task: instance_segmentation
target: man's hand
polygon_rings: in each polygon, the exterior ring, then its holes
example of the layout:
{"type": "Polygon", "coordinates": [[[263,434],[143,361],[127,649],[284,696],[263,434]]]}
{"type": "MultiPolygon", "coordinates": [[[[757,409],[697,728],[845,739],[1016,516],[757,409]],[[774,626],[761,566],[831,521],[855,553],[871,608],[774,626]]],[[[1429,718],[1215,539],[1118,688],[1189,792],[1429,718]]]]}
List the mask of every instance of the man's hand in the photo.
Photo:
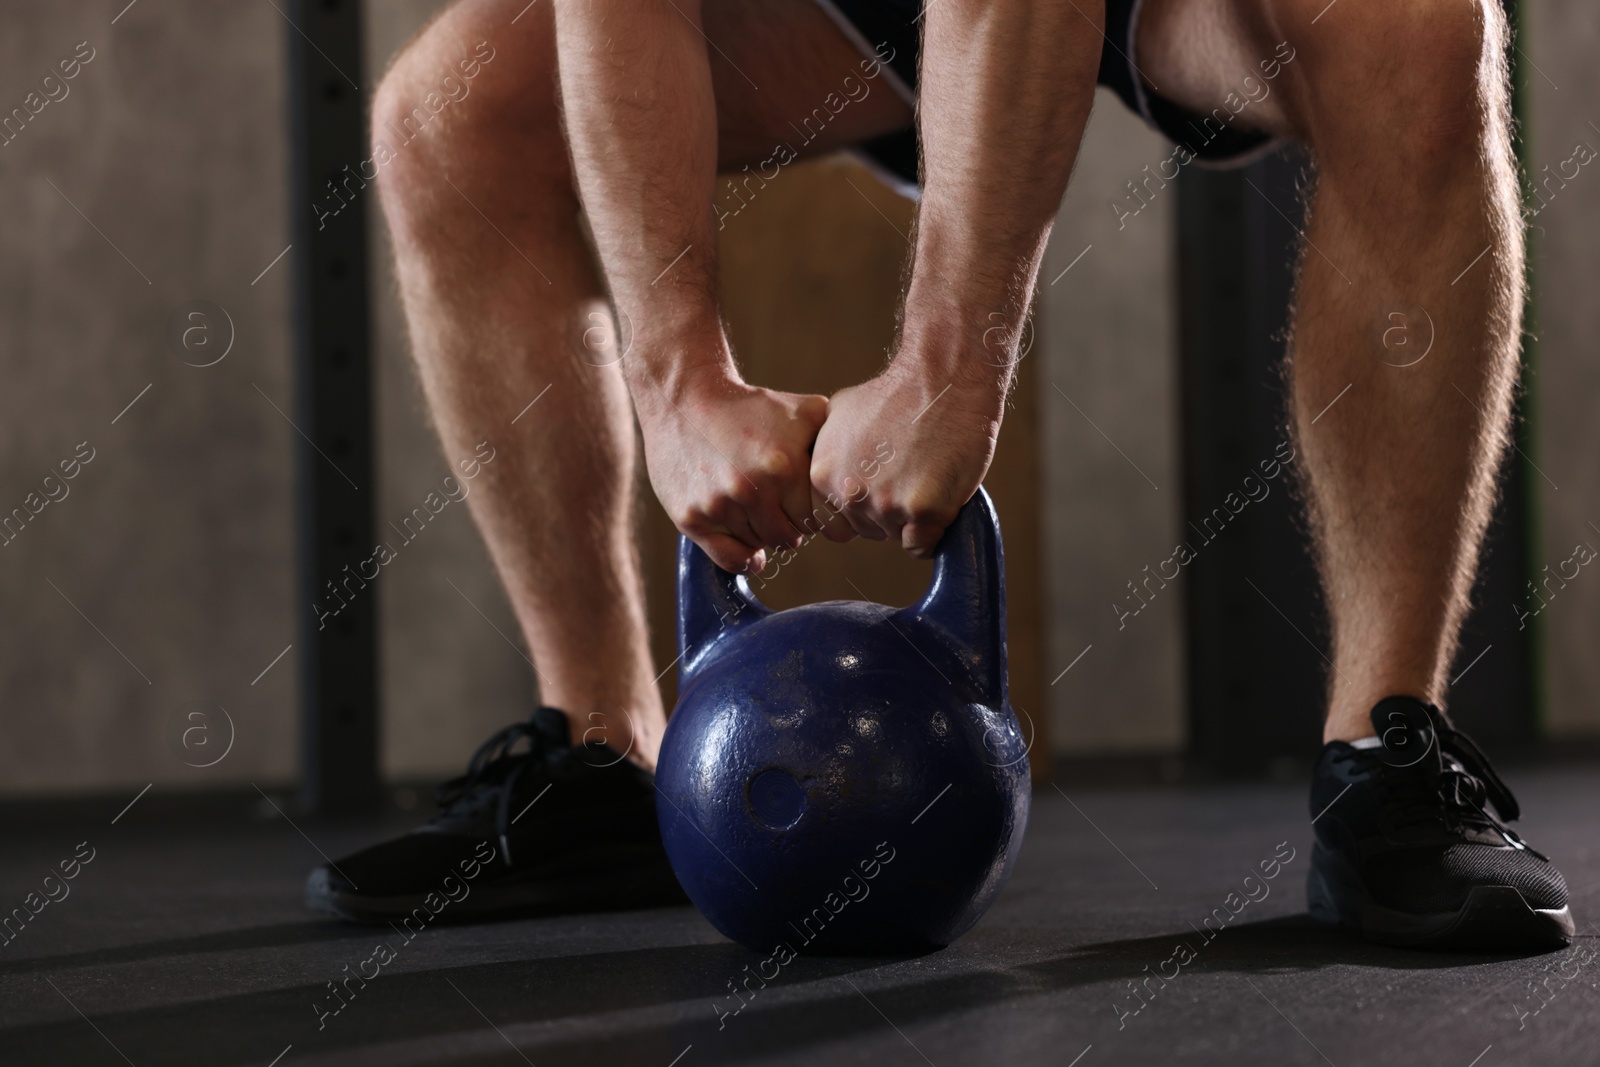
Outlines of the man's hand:
{"type": "Polygon", "coordinates": [[[779,392],[751,386],[721,373],[704,376],[672,398],[651,382],[634,385],[644,440],[647,466],[654,491],[678,529],[702,548],[716,564],[729,572],[755,574],[764,568],[767,548],[797,547],[809,532],[806,527],[811,510],[810,449],[830,407],[826,397],[779,392]]]}
{"type": "Polygon", "coordinates": [[[904,301],[902,335],[890,367],[876,379],[836,394],[814,450],[811,476],[816,490],[861,536],[896,540],[913,555],[927,556],[980,483],[991,461],[1044,248],[1093,102],[1103,29],[1101,4],[992,3],[987,0],[943,0],[926,8],[918,113],[923,153],[924,190],[918,212],[911,278],[904,301]],[[885,441],[893,460],[882,462],[877,449],[885,441]]]}
{"type": "Polygon", "coordinates": [[[828,410],[827,398],[774,392],[745,384],[737,373],[718,310],[712,203],[717,163],[717,112],[700,0],[577,0],[555,6],[563,114],[579,190],[612,297],[632,336],[622,367],[640,421],[651,483],[675,525],[728,571],[757,573],[766,565],[766,548],[798,546],[811,510],[809,450],[828,410]]]}
{"type": "Polygon", "coordinates": [[[946,529],[979,486],[992,460],[1001,421],[1004,389],[994,382],[942,379],[925,374],[917,359],[901,358],[879,377],[835,393],[815,447],[810,476],[820,507],[841,515],[855,533],[876,540],[894,540],[915,557],[930,557],[946,529]]]}
{"type": "Polygon", "coordinates": [[[914,555],[927,556],[980,483],[990,464],[1049,230],[1066,185],[1093,100],[1102,45],[1103,6],[943,0],[926,8],[918,113],[923,153],[924,192],[918,210],[911,276],[903,307],[902,335],[890,367],[876,379],[836,394],[814,450],[811,478],[820,498],[840,506],[851,528],[862,536],[894,539],[914,555]],[[882,462],[877,449],[885,441],[893,460],[882,462]]]}

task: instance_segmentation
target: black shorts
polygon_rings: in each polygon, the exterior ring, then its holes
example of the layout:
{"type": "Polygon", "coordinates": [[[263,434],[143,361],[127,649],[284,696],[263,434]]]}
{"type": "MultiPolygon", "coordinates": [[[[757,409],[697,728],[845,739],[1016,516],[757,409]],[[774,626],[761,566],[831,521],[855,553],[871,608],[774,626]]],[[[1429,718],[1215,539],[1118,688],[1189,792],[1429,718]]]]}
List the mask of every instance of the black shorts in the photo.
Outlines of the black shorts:
{"type": "MultiPolygon", "coordinates": [[[[1197,136],[1204,118],[1144,87],[1133,59],[1137,22],[1142,0],[1106,0],[1105,35],[1097,81],[1115,92],[1127,106],[1159,132],[1175,142],[1188,145],[1198,162],[1217,167],[1238,166],[1259,156],[1276,140],[1266,133],[1230,127],[1197,136]]],[[[920,41],[918,21],[923,0],[817,0],[823,8],[866,55],[883,58],[886,78],[909,103],[915,102],[920,41]]],[[[918,148],[914,126],[857,145],[856,153],[886,181],[914,197],[918,187],[918,148]]]]}

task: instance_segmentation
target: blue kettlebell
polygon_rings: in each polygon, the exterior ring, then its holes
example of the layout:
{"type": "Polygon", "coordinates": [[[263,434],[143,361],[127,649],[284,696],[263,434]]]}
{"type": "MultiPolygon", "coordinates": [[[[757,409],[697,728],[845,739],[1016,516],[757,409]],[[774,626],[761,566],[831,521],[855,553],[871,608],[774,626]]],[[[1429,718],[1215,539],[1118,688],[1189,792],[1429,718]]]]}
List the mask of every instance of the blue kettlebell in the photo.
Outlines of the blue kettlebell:
{"type": "Polygon", "coordinates": [[[1003,548],[993,503],[981,487],[947,531],[937,549],[932,585],[921,601],[902,610],[860,600],[826,602],[775,612],[756,601],[745,579],[722,570],[685,537],[679,552],[680,697],[664,737],[656,780],[660,829],[675,875],[700,912],[724,935],[781,963],[799,953],[834,955],[916,951],[947,945],[975,924],[1002,889],[1020,847],[1031,803],[1026,746],[1007,698],[1003,548]]]}

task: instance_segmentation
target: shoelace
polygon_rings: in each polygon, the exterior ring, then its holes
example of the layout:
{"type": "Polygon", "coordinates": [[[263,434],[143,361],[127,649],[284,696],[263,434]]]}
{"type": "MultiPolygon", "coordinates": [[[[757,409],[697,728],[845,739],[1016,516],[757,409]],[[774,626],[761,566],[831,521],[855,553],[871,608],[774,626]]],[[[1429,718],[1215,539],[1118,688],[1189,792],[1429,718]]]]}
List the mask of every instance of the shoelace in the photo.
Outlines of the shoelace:
{"type": "MultiPolygon", "coordinates": [[[[1470,794],[1472,805],[1482,812],[1482,804],[1487,799],[1503,819],[1514,822],[1520,815],[1520,806],[1509,788],[1498,775],[1481,749],[1465,734],[1457,730],[1437,710],[1430,709],[1433,715],[1436,733],[1440,740],[1441,753],[1445,758],[1442,774],[1453,782],[1458,799],[1470,794]]],[[[1496,826],[1502,828],[1498,820],[1494,820],[1496,826]]]]}
{"type": "Polygon", "coordinates": [[[1393,827],[1400,828],[1426,822],[1443,823],[1447,829],[1474,828],[1497,832],[1513,845],[1545,858],[1525,844],[1517,833],[1505,824],[1520,816],[1520,807],[1508,786],[1497,774],[1485,754],[1468,735],[1456,729],[1437,708],[1427,706],[1427,714],[1434,733],[1436,750],[1429,753],[1412,774],[1398,768],[1381,776],[1386,811],[1393,827]],[[1494,814],[1485,807],[1486,801],[1494,806],[1494,814]]]}
{"type": "Polygon", "coordinates": [[[442,813],[448,814],[479,803],[480,790],[497,790],[495,826],[502,861],[510,868],[513,862],[508,838],[510,806],[519,779],[529,767],[546,763],[560,750],[569,746],[565,720],[558,710],[540,707],[526,720],[509,725],[496,732],[477,749],[469,762],[466,774],[442,783],[436,790],[436,798],[442,813]],[[514,752],[518,741],[528,740],[527,751],[514,752]]]}

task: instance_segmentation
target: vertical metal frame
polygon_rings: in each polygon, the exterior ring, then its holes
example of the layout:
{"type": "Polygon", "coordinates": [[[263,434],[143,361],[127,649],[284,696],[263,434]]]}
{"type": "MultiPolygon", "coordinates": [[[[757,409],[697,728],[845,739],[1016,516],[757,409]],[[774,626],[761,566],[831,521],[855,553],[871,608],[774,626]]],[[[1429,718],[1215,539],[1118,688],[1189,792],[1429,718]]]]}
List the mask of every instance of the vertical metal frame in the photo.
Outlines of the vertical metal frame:
{"type": "Polygon", "coordinates": [[[371,554],[376,500],[366,204],[373,193],[361,177],[362,163],[368,158],[362,73],[362,21],[360,0],[285,0],[291,153],[290,210],[294,272],[294,421],[300,433],[296,441],[297,617],[301,707],[301,803],[310,812],[336,815],[369,808],[379,796],[376,588],[360,576],[358,563],[371,554]]]}

